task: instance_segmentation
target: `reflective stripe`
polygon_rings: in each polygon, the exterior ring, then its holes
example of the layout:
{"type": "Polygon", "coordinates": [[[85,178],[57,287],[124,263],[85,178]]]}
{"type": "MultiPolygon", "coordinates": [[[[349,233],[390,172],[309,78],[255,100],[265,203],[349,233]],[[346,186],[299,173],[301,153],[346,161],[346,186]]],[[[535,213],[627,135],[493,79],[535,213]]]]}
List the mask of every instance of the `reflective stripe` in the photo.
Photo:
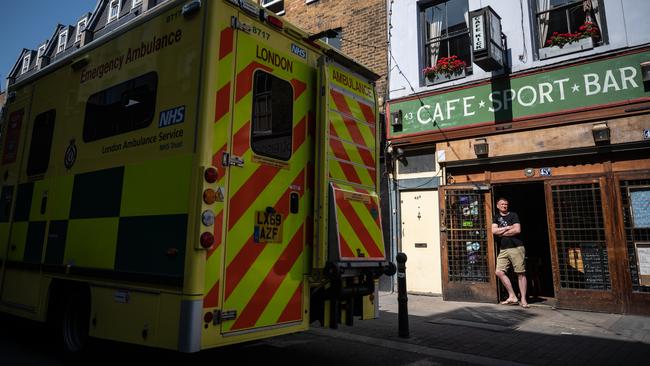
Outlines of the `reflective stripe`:
{"type": "Polygon", "coordinates": [[[379,217],[378,197],[369,191],[333,184],[332,187],[334,198],[338,234],[340,257],[344,260],[384,260],[385,256],[382,238],[381,224],[379,217]]]}

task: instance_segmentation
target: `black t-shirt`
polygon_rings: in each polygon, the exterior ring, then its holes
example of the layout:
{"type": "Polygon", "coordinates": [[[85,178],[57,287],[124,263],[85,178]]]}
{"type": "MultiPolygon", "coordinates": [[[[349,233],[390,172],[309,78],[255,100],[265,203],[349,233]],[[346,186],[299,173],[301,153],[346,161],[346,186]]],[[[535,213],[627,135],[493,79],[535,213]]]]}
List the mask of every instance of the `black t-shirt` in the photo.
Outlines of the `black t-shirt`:
{"type": "MultiPolygon", "coordinates": [[[[514,212],[510,212],[504,216],[499,213],[496,214],[493,219],[493,223],[501,227],[511,226],[516,223],[520,223],[518,215],[514,212]]],[[[498,239],[500,239],[500,249],[512,248],[523,245],[523,241],[519,238],[519,234],[514,236],[497,236],[498,239]]]]}

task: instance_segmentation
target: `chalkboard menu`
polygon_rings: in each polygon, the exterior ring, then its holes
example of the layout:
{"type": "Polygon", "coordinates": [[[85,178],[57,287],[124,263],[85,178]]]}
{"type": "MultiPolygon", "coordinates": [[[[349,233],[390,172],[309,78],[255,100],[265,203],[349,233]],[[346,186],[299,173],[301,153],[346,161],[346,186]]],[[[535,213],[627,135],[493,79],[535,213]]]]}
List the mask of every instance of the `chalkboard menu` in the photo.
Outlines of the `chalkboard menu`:
{"type": "Polygon", "coordinates": [[[590,289],[605,290],[609,284],[609,279],[607,275],[607,265],[606,254],[599,244],[593,243],[584,243],[580,245],[585,281],[585,288],[590,289]]]}

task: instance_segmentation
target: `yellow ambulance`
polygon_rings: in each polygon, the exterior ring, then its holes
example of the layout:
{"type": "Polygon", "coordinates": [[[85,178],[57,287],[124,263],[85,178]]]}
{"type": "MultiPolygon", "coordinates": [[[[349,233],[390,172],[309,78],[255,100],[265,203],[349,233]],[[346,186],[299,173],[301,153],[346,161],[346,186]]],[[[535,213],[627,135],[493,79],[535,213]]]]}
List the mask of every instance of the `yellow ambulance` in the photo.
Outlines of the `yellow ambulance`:
{"type": "Polygon", "coordinates": [[[234,0],[167,2],[10,87],[0,138],[0,311],[55,325],[64,350],[78,353],[91,337],[188,352],[306,330],[312,323],[335,327],[340,323],[352,324],[353,315],[371,319],[376,308],[375,281],[383,274],[395,271],[385,254],[379,214],[378,189],[379,134],[374,73],[254,3],[234,0]]]}

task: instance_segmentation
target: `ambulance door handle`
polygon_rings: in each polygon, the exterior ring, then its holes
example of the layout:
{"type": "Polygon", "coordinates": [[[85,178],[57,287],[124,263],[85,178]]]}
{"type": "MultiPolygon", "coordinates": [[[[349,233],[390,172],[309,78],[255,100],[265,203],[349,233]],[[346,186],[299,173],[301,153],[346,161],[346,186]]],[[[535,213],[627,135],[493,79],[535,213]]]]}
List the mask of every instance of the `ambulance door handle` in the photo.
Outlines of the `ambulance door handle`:
{"type": "Polygon", "coordinates": [[[299,212],[299,194],[296,192],[291,192],[290,195],[290,213],[295,214],[299,212]]]}
{"type": "Polygon", "coordinates": [[[227,167],[232,166],[243,167],[244,163],[243,159],[237,156],[231,155],[228,153],[223,152],[222,157],[222,166],[227,167]]]}
{"type": "Polygon", "coordinates": [[[42,198],[40,208],[40,213],[41,215],[45,214],[46,210],[47,202],[47,191],[44,191],[42,195],[42,198]]]}

